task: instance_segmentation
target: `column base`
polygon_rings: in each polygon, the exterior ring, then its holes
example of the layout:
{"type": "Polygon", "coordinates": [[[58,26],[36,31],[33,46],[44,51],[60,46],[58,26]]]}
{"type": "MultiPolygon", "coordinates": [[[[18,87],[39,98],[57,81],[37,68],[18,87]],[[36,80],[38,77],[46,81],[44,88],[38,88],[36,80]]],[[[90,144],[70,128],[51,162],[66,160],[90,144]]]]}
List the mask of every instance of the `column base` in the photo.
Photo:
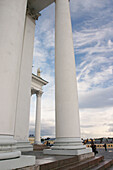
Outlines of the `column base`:
{"type": "Polygon", "coordinates": [[[2,170],[14,169],[21,168],[29,166],[35,165],[35,156],[23,156],[23,154],[20,158],[8,160],[4,160],[0,161],[0,168],[1,170],[4,169],[2,170]]]}
{"type": "Polygon", "coordinates": [[[3,160],[11,159],[18,158],[21,156],[21,152],[19,151],[18,151],[14,150],[16,151],[6,152],[1,152],[0,155],[0,161],[3,160]]]}
{"type": "Polygon", "coordinates": [[[3,160],[10,159],[19,158],[21,156],[21,152],[16,149],[16,145],[17,141],[15,140],[14,140],[13,136],[4,135],[0,135],[0,161],[3,160]]]}
{"type": "Polygon", "coordinates": [[[61,150],[63,149],[59,150],[45,149],[43,151],[44,154],[51,155],[72,155],[72,156],[76,155],[80,155],[90,153],[92,152],[92,149],[89,148],[87,149],[88,148],[80,150],[79,149],[73,150],[65,150],[67,149],[61,150]]]}
{"type": "Polygon", "coordinates": [[[39,141],[35,141],[34,144],[40,145],[43,144],[39,141]]]}
{"type": "Polygon", "coordinates": [[[33,145],[31,145],[29,141],[17,141],[17,145],[16,143],[17,150],[19,150],[23,152],[32,151],[33,151],[33,145]]]}
{"type": "Polygon", "coordinates": [[[4,169],[2,170],[14,169],[28,166],[35,165],[35,156],[25,156],[21,155],[21,151],[17,150],[16,144],[17,146],[17,142],[13,137],[13,136],[4,135],[0,135],[0,170],[4,169]]]}
{"type": "Polygon", "coordinates": [[[80,155],[88,153],[91,153],[92,151],[92,149],[90,148],[86,148],[86,146],[82,144],[82,142],[80,138],[58,138],[55,140],[55,144],[52,148],[51,146],[51,149],[44,149],[43,152],[44,154],[55,155],[80,155]]]}
{"type": "Polygon", "coordinates": [[[41,151],[45,149],[50,149],[50,147],[43,144],[34,144],[33,146],[33,150],[36,151],[41,151]]]}

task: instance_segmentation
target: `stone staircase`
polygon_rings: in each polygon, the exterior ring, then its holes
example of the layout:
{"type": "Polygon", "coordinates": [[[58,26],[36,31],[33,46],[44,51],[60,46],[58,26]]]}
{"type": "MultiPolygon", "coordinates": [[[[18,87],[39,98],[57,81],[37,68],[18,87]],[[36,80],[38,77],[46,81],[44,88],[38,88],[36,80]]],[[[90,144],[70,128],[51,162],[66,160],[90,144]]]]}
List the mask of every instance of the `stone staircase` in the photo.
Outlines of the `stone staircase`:
{"type": "Polygon", "coordinates": [[[98,156],[100,157],[95,157],[82,161],[77,161],[75,158],[75,157],[63,160],[56,161],[51,163],[43,164],[39,166],[39,170],[102,170],[107,169],[113,165],[113,160],[104,160],[104,157],[102,156],[98,156]]]}
{"type": "Polygon", "coordinates": [[[34,144],[33,146],[33,150],[36,151],[43,151],[45,149],[49,149],[50,147],[43,144],[34,144]]]}

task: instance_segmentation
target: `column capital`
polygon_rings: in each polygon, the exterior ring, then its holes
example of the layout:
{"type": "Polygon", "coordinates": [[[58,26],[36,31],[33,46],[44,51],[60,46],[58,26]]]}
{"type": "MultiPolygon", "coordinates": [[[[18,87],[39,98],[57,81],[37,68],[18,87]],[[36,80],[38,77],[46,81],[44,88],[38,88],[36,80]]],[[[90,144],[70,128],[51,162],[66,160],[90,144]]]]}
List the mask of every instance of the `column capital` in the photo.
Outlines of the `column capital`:
{"type": "Polygon", "coordinates": [[[36,93],[35,90],[36,89],[31,88],[31,96],[36,93]]]}
{"type": "Polygon", "coordinates": [[[37,97],[40,96],[41,97],[43,93],[43,91],[36,91],[36,95],[37,97]]]}

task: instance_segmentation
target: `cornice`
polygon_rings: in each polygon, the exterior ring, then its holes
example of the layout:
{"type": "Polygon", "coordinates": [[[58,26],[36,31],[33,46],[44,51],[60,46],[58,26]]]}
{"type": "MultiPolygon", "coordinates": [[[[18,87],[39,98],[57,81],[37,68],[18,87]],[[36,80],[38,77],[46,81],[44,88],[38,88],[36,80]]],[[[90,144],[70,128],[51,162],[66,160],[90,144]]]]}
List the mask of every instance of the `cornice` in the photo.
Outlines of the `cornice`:
{"type": "Polygon", "coordinates": [[[41,14],[31,7],[30,3],[28,1],[27,12],[34,20],[38,20],[39,16],[41,16],[41,14]]]}

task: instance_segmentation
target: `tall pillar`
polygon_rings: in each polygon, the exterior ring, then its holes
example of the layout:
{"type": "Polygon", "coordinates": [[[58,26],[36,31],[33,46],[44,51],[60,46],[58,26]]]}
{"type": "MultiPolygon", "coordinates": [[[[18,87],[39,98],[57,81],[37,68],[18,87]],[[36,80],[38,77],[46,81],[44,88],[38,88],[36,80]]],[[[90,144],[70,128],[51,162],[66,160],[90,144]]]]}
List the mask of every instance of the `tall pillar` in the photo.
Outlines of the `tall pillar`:
{"type": "Polygon", "coordinates": [[[3,147],[0,147],[0,159],[7,159],[10,155],[10,158],[16,157],[20,156],[20,152],[16,152],[13,154],[14,149],[13,146],[16,142],[13,137],[14,135],[15,122],[16,110],[17,103],[18,89],[19,80],[20,68],[21,59],[22,47],[22,43],[24,31],[24,27],[26,11],[27,0],[22,0],[18,1],[12,0],[11,1],[7,0],[1,0],[0,3],[0,145],[3,147]],[[7,148],[7,152],[6,153],[5,147],[7,148]]]}
{"type": "Polygon", "coordinates": [[[52,148],[51,150],[44,150],[44,153],[47,154],[69,155],[78,155],[90,152],[92,151],[89,149],[87,150],[85,146],[82,145],[80,133],[80,127],[79,112],[78,103],[77,88],[77,84],[75,68],[75,60],[73,43],[72,34],[71,20],[70,13],[69,4],[69,0],[56,0],[56,4],[55,33],[55,100],[56,122],[56,137],[55,144],[52,148]]]}
{"type": "Polygon", "coordinates": [[[36,114],[35,127],[35,139],[34,143],[37,144],[41,144],[40,137],[40,132],[41,118],[41,100],[42,92],[40,91],[39,90],[36,94],[36,114]]]}
{"type": "Polygon", "coordinates": [[[72,35],[71,20],[69,6],[69,0],[56,0],[56,23],[55,27],[56,31],[55,33],[56,37],[55,42],[55,88],[56,118],[56,137],[59,138],[80,138],[80,126],[79,115],[78,102],[77,89],[77,85],[75,69],[75,59],[74,52],[72,35]]]}
{"type": "Polygon", "coordinates": [[[27,0],[9,0],[0,0],[0,169],[13,169],[36,164],[35,163],[35,157],[31,157],[22,156],[20,151],[16,151],[16,141],[14,138],[15,121],[16,115],[17,100],[18,96],[19,82],[20,69],[22,52],[23,41],[24,29],[26,10],[27,4],[27,0]]]}
{"type": "Polygon", "coordinates": [[[16,115],[15,132],[15,138],[17,141],[17,148],[22,151],[32,151],[33,149],[32,145],[30,144],[28,139],[29,133],[29,124],[30,110],[30,106],[31,88],[32,68],[33,53],[34,43],[35,25],[35,19],[34,19],[27,13],[26,17],[25,28],[23,43],[23,47],[21,65],[20,70],[19,85],[18,98],[16,111],[16,115]]]}

